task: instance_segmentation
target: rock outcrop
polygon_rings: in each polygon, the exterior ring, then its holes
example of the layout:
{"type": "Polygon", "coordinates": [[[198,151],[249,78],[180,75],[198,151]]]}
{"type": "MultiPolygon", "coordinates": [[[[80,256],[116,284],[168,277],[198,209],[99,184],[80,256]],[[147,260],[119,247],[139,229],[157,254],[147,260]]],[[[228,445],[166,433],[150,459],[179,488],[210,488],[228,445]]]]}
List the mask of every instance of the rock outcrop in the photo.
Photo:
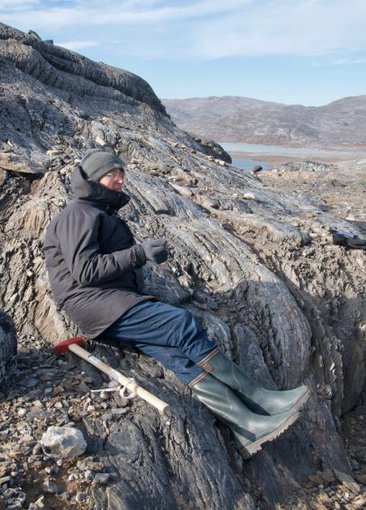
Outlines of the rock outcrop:
{"type": "MultiPolygon", "coordinates": [[[[51,298],[42,252],[42,240],[49,221],[69,200],[69,173],[88,147],[112,147],[128,165],[127,190],[132,198],[124,213],[138,240],[154,237],[167,238],[172,258],[162,266],[145,268],[147,290],[166,302],[189,308],[196,314],[222,349],[255,378],[270,388],[290,388],[303,381],[310,385],[313,394],[301,420],[292,430],[249,460],[242,460],[226,427],[215,423],[215,417],[200,405],[174,376],[152,360],[110,347],[96,346],[94,352],[135,377],[142,385],[170,404],[173,412],[167,420],[137,399],[116,423],[80,417],[85,433],[92,439],[87,453],[96,456],[113,475],[107,488],[90,487],[91,508],[150,508],[253,509],[260,485],[262,500],[271,506],[316,471],[331,468],[347,473],[350,469],[337,429],[340,414],[357,403],[365,380],[365,254],[333,245],[329,228],[358,233],[357,226],[295,196],[272,191],[255,176],[228,165],[226,157],[176,127],[147,83],[131,74],[96,63],[0,23],[1,126],[0,131],[0,216],[1,270],[0,306],[13,318],[20,338],[40,337],[52,344],[77,333],[74,326],[57,310],[51,298]]],[[[83,364],[83,369],[96,377],[94,370],[83,364]]]]}
{"type": "Polygon", "coordinates": [[[8,375],[9,369],[13,362],[14,362],[17,351],[17,340],[15,327],[13,322],[10,317],[1,310],[0,311],[0,384],[7,375],[8,375]]]}

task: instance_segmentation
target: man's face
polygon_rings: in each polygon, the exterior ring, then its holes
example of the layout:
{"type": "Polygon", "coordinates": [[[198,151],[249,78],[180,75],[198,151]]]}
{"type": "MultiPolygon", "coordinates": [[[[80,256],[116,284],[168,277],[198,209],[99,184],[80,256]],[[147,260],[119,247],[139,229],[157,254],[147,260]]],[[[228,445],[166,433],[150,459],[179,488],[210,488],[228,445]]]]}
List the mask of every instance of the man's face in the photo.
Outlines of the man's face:
{"type": "Polygon", "coordinates": [[[104,175],[99,181],[100,184],[111,190],[119,192],[121,191],[124,185],[125,173],[123,169],[115,168],[104,175]]]}

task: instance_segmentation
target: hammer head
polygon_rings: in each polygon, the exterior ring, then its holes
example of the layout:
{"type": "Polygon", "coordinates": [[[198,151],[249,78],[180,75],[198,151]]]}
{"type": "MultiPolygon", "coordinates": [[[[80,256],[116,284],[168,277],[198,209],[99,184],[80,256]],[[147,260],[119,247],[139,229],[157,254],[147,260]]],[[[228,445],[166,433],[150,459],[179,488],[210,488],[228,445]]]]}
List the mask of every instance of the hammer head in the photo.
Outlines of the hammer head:
{"type": "Polygon", "coordinates": [[[79,344],[79,345],[83,344],[83,338],[81,337],[75,337],[68,339],[60,343],[55,346],[55,350],[58,354],[62,354],[68,351],[71,344],[79,344]]]}

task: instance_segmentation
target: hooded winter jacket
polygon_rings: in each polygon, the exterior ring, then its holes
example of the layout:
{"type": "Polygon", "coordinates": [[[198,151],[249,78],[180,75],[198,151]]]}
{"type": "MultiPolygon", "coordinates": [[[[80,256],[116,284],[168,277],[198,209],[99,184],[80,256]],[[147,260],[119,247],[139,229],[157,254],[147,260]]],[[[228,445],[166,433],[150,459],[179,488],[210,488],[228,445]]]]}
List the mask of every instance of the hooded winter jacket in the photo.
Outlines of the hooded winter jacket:
{"type": "Polygon", "coordinates": [[[44,247],[47,268],[53,296],[56,302],[87,337],[94,338],[98,336],[135,304],[153,298],[139,293],[135,271],[147,262],[142,246],[136,244],[128,225],[115,213],[131,199],[124,193],[111,190],[94,181],[89,180],[87,175],[79,165],[72,174],[71,185],[74,198],[58,215],[50,224],[46,233],[44,247]]]}

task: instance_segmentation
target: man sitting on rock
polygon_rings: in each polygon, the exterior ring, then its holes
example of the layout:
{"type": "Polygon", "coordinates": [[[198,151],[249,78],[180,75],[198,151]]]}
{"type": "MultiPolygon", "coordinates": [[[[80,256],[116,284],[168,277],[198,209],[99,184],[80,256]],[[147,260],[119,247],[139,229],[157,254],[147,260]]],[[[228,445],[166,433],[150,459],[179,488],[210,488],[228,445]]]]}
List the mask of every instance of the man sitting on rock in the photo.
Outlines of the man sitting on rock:
{"type": "Polygon", "coordinates": [[[262,444],[275,438],[298,419],[300,407],[307,401],[309,389],[305,386],[285,391],[271,391],[263,388],[252,381],[229,359],[221,352],[189,311],[160,302],[153,297],[142,294],[139,290],[137,272],[147,262],[161,264],[167,260],[168,254],[165,241],[161,239],[151,239],[136,244],[132,233],[125,221],[118,216],[118,211],[131,200],[123,191],[126,170],[122,160],[112,153],[98,149],[90,149],[73,172],[71,180],[73,200],[49,225],[44,244],[47,268],[55,301],[78,326],[88,338],[96,339],[101,336],[118,340],[122,346],[132,346],[158,360],[168,369],[172,370],[180,380],[191,388],[194,395],[228,425],[249,455],[259,450],[262,444]]]}

